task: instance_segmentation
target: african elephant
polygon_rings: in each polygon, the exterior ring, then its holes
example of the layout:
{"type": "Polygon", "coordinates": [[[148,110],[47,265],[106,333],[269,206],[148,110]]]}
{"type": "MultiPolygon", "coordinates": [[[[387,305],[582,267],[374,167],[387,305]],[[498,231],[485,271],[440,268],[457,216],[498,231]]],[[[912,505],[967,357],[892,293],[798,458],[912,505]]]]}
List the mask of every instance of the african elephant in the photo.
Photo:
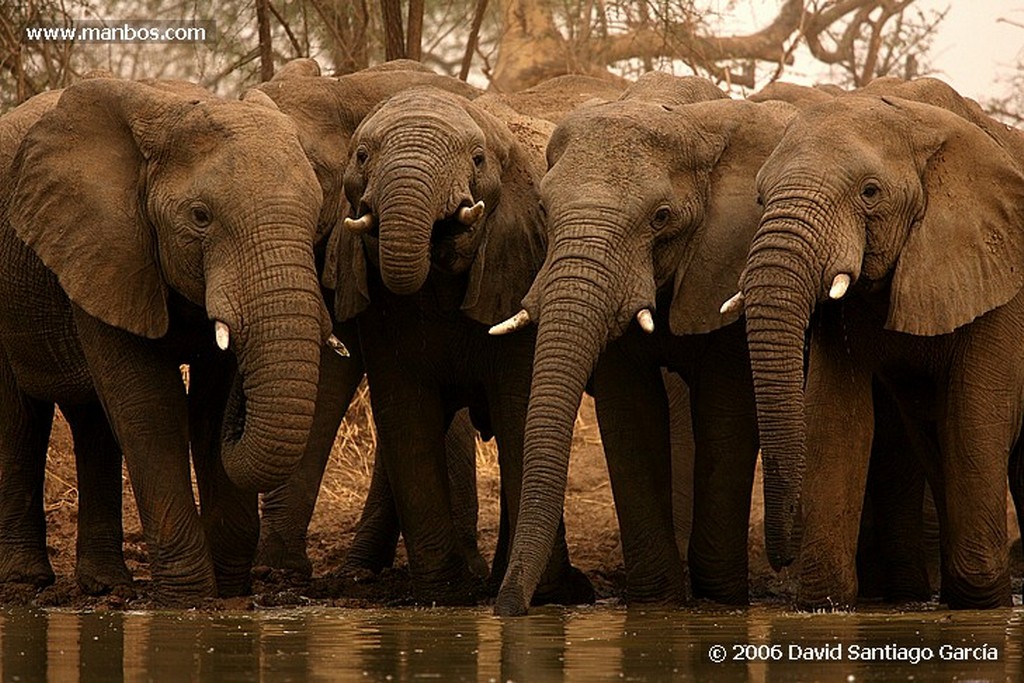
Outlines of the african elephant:
{"type": "Polygon", "coordinates": [[[908,436],[921,454],[939,513],[944,599],[953,608],[1009,605],[1006,545],[1006,472],[1020,472],[1019,440],[1024,382],[1024,346],[1017,331],[1024,320],[1024,297],[1019,296],[1024,252],[1024,178],[1019,147],[1005,128],[983,127],[941,107],[887,95],[874,97],[867,90],[805,108],[758,174],[759,197],[766,208],[741,281],[765,466],[767,549],[773,567],[789,564],[798,555],[793,532],[797,508],[801,516],[798,604],[807,608],[853,605],[858,590],[854,556],[873,433],[873,384],[882,385],[892,396],[906,422],[908,436]],[[810,348],[805,387],[803,345],[809,330],[810,348]]]}
{"type": "MultiPolygon", "coordinates": [[[[361,123],[353,138],[344,183],[352,217],[332,237],[324,282],[335,284],[335,312],[338,320],[357,320],[382,459],[391,485],[409,556],[410,571],[422,597],[444,601],[465,600],[468,572],[449,521],[436,508],[447,501],[443,452],[443,432],[457,408],[467,407],[480,433],[497,437],[503,496],[512,529],[519,510],[522,436],[533,351],[533,335],[499,339],[487,335],[488,327],[511,314],[532,280],[544,254],[543,222],[539,210],[536,185],[542,173],[542,151],[520,141],[544,138],[551,124],[522,117],[510,126],[467,99],[427,87],[406,90],[389,99],[361,123]]],[[[588,580],[570,566],[563,538],[552,557],[544,599],[576,603],[594,597],[588,580]]]]}
{"type": "MultiPolygon", "coordinates": [[[[321,77],[315,60],[301,59],[287,63],[272,80],[255,90],[266,95],[295,122],[326,199],[318,220],[317,264],[322,273],[327,234],[345,217],[342,177],[348,158],[349,140],[360,122],[378,103],[407,88],[419,85],[432,85],[473,99],[481,92],[459,80],[437,74],[417,62],[396,60],[338,78],[321,77]]],[[[312,569],[306,550],[306,535],[335,435],[365,370],[355,322],[335,322],[334,332],[352,354],[344,359],[325,348],[322,357],[314,426],[301,463],[287,484],[263,495],[256,565],[293,571],[308,577],[312,569]]],[[[388,480],[381,467],[376,465],[354,543],[346,555],[342,573],[374,573],[392,563],[399,529],[388,480]]],[[[475,434],[466,415],[459,412],[447,436],[453,516],[458,533],[477,572],[486,565],[476,546],[475,434]]],[[[325,300],[333,301],[333,289],[323,289],[325,300]]]]}
{"type": "MultiPolygon", "coordinates": [[[[206,417],[191,398],[193,393],[221,411],[227,394],[222,372],[237,361],[245,424],[231,411],[217,462],[196,462],[201,492],[240,501],[285,480],[302,455],[312,420],[320,351],[330,325],[317,282],[311,248],[322,195],[291,121],[273,109],[248,103],[226,102],[133,82],[96,78],[70,87],[27,133],[7,174],[0,218],[0,339],[5,356],[3,423],[8,431],[0,457],[5,487],[41,472],[55,402],[75,425],[74,413],[87,416],[92,429],[78,446],[112,462],[124,453],[148,547],[155,599],[183,603],[246,590],[254,539],[237,539],[229,532],[234,520],[197,515],[188,472],[189,441],[208,441],[219,416],[206,417]],[[187,398],[179,367],[182,363],[210,368],[209,377],[200,372],[187,398]],[[216,564],[223,545],[233,553],[225,565],[216,564]],[[105,413],[110,429],[99,426],[105,413]]],[[[32,520],[20,527],[8,508],[2,516],[10,566],[31,567],[36,581],[49,581],[45,546],[25,536],[41,523],[32,497],[32,520]]]]}
{"type": "MultiPolygon", "coordinates": [[[[730,603],[747,601],[747,533],[751,492],[758,445],[751,383],[742,325],[736,312],[719,313],[717,295],[737,281],[761,210],[755,202],[754,176],[780,136],[792,108],[780,103],[761,105],[724,98],[671,107],[656,100],[657,87],[642,95],[580,109],[565,119],[554,132],[547,150],[549,169],[540,187],[548,222],[548,255],[517,316],[491,331],[501,333],[536,320],[537,342],[526,426],[522,507],[509,566],[494,609],[500,615],[525,614],[552,541],[565,488],[573,420],[588,380],[595,396],[623,544],[630,601],[680,601],[686,598],[685,571],[673,542],[667,404],[660,374],[662,366],[678,372],[689,386],[695,443],[693,525],[688,551],[694,594],[730,603]]],[[[669,83],[670,93],[688,92],[689,83],[669,83]]]]}

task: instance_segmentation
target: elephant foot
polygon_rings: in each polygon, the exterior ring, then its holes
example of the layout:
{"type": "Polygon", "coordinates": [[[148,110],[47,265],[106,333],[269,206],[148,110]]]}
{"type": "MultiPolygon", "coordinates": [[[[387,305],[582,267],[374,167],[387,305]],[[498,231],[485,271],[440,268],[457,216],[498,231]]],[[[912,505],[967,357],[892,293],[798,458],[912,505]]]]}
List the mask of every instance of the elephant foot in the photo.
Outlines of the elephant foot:
{"type": "Polygon", "coordinates": [[[84,554],[77,559],[75,574],[76,582],[83,593],[94,596],[105,595],[116,591],[119,594],[123,594],[123,588],[132,586],[133,577],[124,562],[123,557],[118,553],[116,557],[97,557],[90,554],[84,554]]]}
{"type": "Polygon", "coordinates": [[[217,571],[217,596],[220,598],[230,598],[248,596],[252,594],[252,581],[251,579],[252,573],[250,569],[247,565],[244,571],[233,571],[227,575],[217,571]]]}
{"type": "Polygon", "coordinates": [[[1012,606],[1013,602],[1009,579],[1006,574],[996,579],[986,582],[981,582],[977,576],[971,577],[944,577],[941,601],[947,603],[950,609],[959,610],[967,610],[994,609],[1012,606]]]}
{"type": "Polygon", "coordinates": [[[534,606],[547,604],[568,605],[591,604],[595,602],[596,596],[592,583],[584,573],[575,567],[569,566],[556,581],[546,581],[537,587],[530,604],[534,606]]]}
{"type": "Polygon", "coordinates": [[[49,562],[45,549],[38,550],[13,549],[0,546],[0,584],[22,584],[42,588],[52,585],[55,581],[55,575],[49,562]]]}
{"type": "Polygon", "coordinates": [[[188,573],[171,573],[159,568],[152,568],[151,594],[154,603],[160,606],[171,608],[186,608],[198,606],[209,599],[219,597],[217,588],[217,584],[212,567],[188,573]]]}
{"type": "Polygon", "coordinates": [[[268,533],[264,530],[260,535],[254,566],[274,570],[283,570],[300,578],[308,580],[312,577],[312,564],[306,552],[305,538],[291,541],[284,539],[280,534],[268,533]]]}
{"type": "Polygon", "coordinates": [[[739,606],[745,606],[749,604],[749,587],[747,578],[745,573],[742,580],[715,581],[701,580],[692,576],[691,581],[693,598],[699,600],[708,600],[722,605],[739,606]]]}

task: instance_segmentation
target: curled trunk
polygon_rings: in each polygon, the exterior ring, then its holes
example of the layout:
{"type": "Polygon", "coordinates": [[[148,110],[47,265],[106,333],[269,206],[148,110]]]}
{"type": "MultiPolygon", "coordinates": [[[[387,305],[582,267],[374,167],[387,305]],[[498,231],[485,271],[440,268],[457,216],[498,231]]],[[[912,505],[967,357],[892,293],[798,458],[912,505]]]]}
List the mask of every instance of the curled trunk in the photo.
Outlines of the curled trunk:
{"type": "Polygon", "coordinates": [[[244,403],[244,417],[238,421],[226,416],[222,455],[225,471],[235,484],[246,490],[266,491],[283,484],[301,459],[312,424],[317,390],[324,305],[317,284],[310,248],[296,241],[280,241],[275,248],[282,252],[274,266],[264,268],[256,285],[244,293],[245,299],[238,302],[245,325],[238,333],[236,353],[244,403]]]}

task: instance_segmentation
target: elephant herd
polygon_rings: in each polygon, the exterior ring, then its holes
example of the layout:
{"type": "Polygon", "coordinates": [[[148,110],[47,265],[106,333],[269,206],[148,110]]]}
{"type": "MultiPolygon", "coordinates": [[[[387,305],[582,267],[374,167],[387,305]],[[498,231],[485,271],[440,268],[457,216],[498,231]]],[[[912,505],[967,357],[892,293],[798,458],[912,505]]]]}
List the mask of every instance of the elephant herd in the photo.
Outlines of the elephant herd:
{"type": "Polygon", "coordinates": [[[1006,513],[1007,490],[1024,513],[1024,133],[1000,124],[939,80],[880,79],[857,91],[775,84],[744,100],[731,98],[705,79],[652,72],[627,85],[579,76],[561,76],[522,93],[490,94],[405,60],[330,79],[310,60],[298,60],[233,102],[186,82],[94,78],[33,98],[0,120],[0,584],[47,585],[55,580],[47,554],[43,491],[46,451],[56,405],[73,434],[79,493],[76,580],[84,592],[98,594],[132,582],[122,554],[121,461],[126,463],[148,550],[153,600],[173,606],[250,593],[253,563],[311,574],[305,535],[335,432],[365,374],[378,438],[376,464],[360,526],[342,571],[375,573],[390,564],[401,532],[416,593],[426,603],[465,604],[493,598],[497,615],[524,615],[531,604],[591,602],[591,581],[571,563],[562,515],[574,422],[585,391],[594,398],[620,529],[629,602],[684,603],[690,596],[733,605],[748,603],[748,523],[757,454],[763,463],[766,553],[775,570],[794,564],[800,608],[846,608],[857,604],[862,508],[871,507],[882,592],[891,600],[928,600],[932,591],[924,564],[925,490],[930,487],[939,529],[941,601],[956,609],[1011,605],[1006,513]],[[501,534],[490,564],[476,544],[474,438],[496,439],[501,476],[501,534]],[[672,429],[680,423],[692,429],[692,529],[685,549],[676,544],[672,429]]]}

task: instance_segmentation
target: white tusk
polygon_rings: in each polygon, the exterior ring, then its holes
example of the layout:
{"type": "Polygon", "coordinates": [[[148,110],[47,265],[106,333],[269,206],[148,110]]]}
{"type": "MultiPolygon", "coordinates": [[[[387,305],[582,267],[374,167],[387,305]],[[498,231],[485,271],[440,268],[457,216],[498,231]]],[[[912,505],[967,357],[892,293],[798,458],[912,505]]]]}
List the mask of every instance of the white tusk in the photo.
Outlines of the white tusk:
{"type": "Polygon", "coordinates": [[[654,332],[655,326],[651,312],[646,307],[637,313],[636,318],[642,330],[646,333],[650,334],[654,332]]]}
{"type": "Polygon", "coordinates": [[[829,297],[834,300],[841,299],[846,293],[851,281],[850,275],[845,273],[840,273],[835,276],[829,291],[829,297]]]}
{"type": "Polygon", "coordinates": [[[464,225],[470,225],[476,222],[481,217],[485,209],[485,203],[481,200],[476,202],[472,207],[463,207],[458,210],[457,215],[457,220],[464,225]]]}
{"type": "Polygon", "coordinates": [[[346,358],[350,357],[350,352],[342,341],[333,334],[331,334],[326,341],[326,344],[339,355],[346,358]]]}
{"type": "Polygon", "coordinates": [[[215,330],[215,338],[218,348],[223,351],[228,349],[230,338],[230,333],[228,325],[220,320],[216,320],[214,328],[215,330]]]}
{"type": "Polygon", "coordinates": [[[375,222],[375,216],[371,213],[367,213],[357,219],[345,218],[343,222],[345,229],[357,234],[361,234],[366,233],[373,229],[375,222]]]}
{"type": "Polygon", "coordinates": [[[489,334],[495,336],[503,335],[517,330],[527,325],[530,321],[529,313],[524,308],[513,316],[505,321],[495,325],[489,329],[489,334]]]}
{"type": "Polygon", "coordinates": [[[742,312],[744,307],[744,296],[742,292],[738,292],[720,306],[720,314],[725,315],[736,312],[742,312]]]}

